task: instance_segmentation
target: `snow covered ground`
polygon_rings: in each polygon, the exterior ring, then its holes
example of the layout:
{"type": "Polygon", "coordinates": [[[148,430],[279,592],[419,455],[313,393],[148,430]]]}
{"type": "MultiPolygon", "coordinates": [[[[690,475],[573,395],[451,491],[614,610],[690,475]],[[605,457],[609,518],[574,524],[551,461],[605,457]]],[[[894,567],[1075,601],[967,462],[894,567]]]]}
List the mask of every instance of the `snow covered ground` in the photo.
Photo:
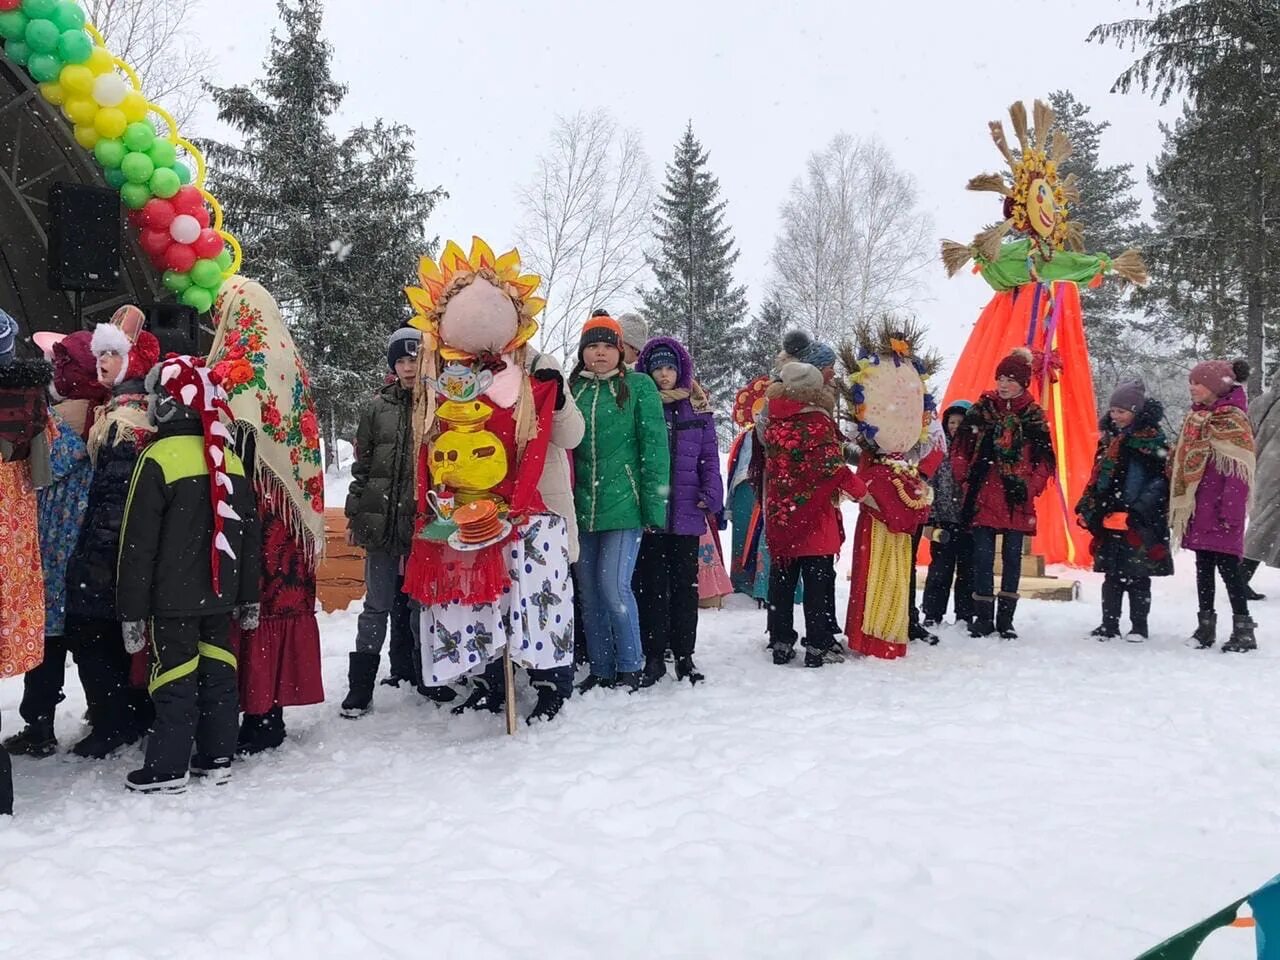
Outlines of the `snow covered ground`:
{"type": "MultiPolygon", "coordinates": [[[[1178,578],[1157,583],[1153,641],[1143,647],[1081,639],[1097,621],[1098,579],[1086,574],[1085,600],[1072,604],[1026,603],[1019,613],[1020,642],[974,641],[949,628],[938,648],[914,647],[903,663],[853,662],[816,671],[772,666],[763,650],[764,615],[736,597],[728,610],[703,614],[699,660],[710,680],[698,690],[668,682],[640,696],[604,691],[573,699],[557,722],[505,737],[497,717],[452,717],[408,691],[378,688],[375,713],[355,723],[337,717],[355,611],[322,618],[329,704],[289,711],[290,739],[276,754],[239,764],[232,784],[159,799],[126,795],[121,779],[140,759],[136,751],[104,763],[17,760],[18,817],[0,825],[0,957],[209,958],[801,957],[913,960],[1127,960],[1280,872],[1280,757],[1275,736],[1280,669],[1279,599],[1260,606],[1262,652],[1245,658],[1193,651],[1182,644],[1195,619],[1191,565],[1184,555],[1178,578]]],[[[1252,958],[1252,932],[1224,929],[1206,945],[1202,960],[1252,958]]],[[[79,735],[83,698],[73,682],[57,724],[64,747],[79,735]]],[[[21,683],[0,683],[6,731],[14,730],[21,683]]],[[[1263,570],[1256,585],[1280,598],[1280,572],[1263,570]]]]}

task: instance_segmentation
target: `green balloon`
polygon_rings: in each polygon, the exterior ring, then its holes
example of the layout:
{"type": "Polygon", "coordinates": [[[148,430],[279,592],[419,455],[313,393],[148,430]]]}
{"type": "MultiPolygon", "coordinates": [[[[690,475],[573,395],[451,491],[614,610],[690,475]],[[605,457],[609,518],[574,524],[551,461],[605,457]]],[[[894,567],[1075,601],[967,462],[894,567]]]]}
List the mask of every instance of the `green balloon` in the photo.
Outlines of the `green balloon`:
{"type": "Polygon", "coordinates": [[[25,35],[25,31],[28,21],[26,15],[19,10],[0,12],[0,38],[7,40],[21,40],[25,35]]]}
{"type": "Polygon", "coordinates": [[[120,168],[129,182],[136,184],[147,184],[153,175],[155,168],[149,157],[145,153],[131,151],[123,158],[120,168]]]}
{"type": "Polygon", "coordinates": [[[82,29],[64,31],[60,36],[57,48],[57,53],[64,63],[79,64],[86,62],[92,53],[93,45],[87,34],[82,29]]]}
{"type": "Polygon", "coordinates": [[[192,286],[193,282],[188,273],[181,273],[171,270],[167,270],[164,274],[162,280],[164,286],[170,291],[176,294],[181,294],[192,286]]]}
{"type": "Polygon", "coordinates": [[[69,0],[62,0],[57,6],[50,18],[61,31],[82,31],[86,23],[86,17],[84,12],[78,4],[69,0]]]}
{"type": "Polygon", "coordinates": [[[229,249],[224,248],[215,259],[215,263],[219,266],[220,270],[224,273],[230,270],[233,263],[233,256],[229,249]]]}
{"type": "Polygon", "coordinates": [[[50,19],[54,16],[58,6],[59,0],[23,0],[22,7],[24,14],[33,19],[39,18],[50,19]]]}
{"type": "Polygon", "coordinates": [[[98,141],[94,148],[95,157],[101,166],[109,170],[118,170],[127,153],[126,149],[120,139],[104,138],[98,141]]]}
{"type": "Polygon", "coordinates": [[[156,138],[155,129],[150,121],[146,120],[128,124],[122,139],[129,150],[144,153],[151,148],[156,138]]]}
{"type": "Polygon", "coordinates": [[[33,78],[40,83],[56,81],[64,65],[55,54],[48,53],[34,53],[29,57],[27,68],[33,78]]]}
{"type": "Polygon", "coordinates": [[[173,197],[180,189],[182,185],[177,173],[173,169],[166,167],[157,167],[154,172],[149,182],[153,195],[165,199],[173,197]]]}
{"type": "Polygon", "coordinates": [[[122,201],[132,210],[140,210],[151,198],[151,192],[145,184],[126,182],[120,189],[122,201]]]}
{"type": "Polygon", "coordinates": [[[147,152],[156,168],[166,168],[173,167],[176,161],[176,147],[166,140],[157,137],[147,152]]]}
{"type": "Polygon", "coordinates": [[[207,313],[212,307],[214,300],[214,293],[203,287],[192,285],[182,293],[181,299],[184,304],[194,309],[200,314],[207,313]]]}
{"type": "Polygon", "coordinates": [[[128,183],[123,173],[118,169],[106,169],[104,173],[105,182],[114,189],[120,190],[128,183]]]}
{"type": "Polygon", "coordinates": [[[23,40],[8,40],[5,45],[5,53],[8,58],[16,64],[25,67],[31,54],[31,50],[23,40]]]}
{"type": "Polygon", "coordinates": [[[28,23],[24,35],[26,43],[34,53],[52,53],[57,49],[60,33],[55,25],[47,19],[31,19],[28,23]]]}
{"type": "Polygon", "coordinates": [[[174,163],[174,169],[178,176],[181,183],[185,186],[190,184],[193,180],[193,176],[190,168],[184,163],[174,163]]]}
{"type": "Polygon", "coordinates": [[[189,272],[192,282],[201,287],[215,289],[220,284],[222,271],[213,259],[199,259],[189,272]]]}

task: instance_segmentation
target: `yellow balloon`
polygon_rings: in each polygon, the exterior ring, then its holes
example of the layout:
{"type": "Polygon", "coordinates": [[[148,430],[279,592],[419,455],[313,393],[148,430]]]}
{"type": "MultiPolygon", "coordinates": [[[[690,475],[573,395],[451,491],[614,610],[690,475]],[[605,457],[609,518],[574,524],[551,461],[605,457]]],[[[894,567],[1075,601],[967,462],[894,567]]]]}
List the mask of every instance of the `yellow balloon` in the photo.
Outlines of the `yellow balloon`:
{"type": "Polygon", "coordinates": [[[149,105],[146,99],[142,94],[131,90],[126,96],[124,101],[118,107],[124,114],[129,123],[139,122],[146,118],[149,111],[149,105]]]}
{"type": "Polygon", "coordinates": [[[118,108],[100,108],[93,120],[93,127],[102,137],[113,138],[118,138],[122,136],[128,126],[128,122],[123,111],[118,108]]]}
{"type": "Polygon", "coordinates": [[[99,110],[97,105],[90,97],[77,95],[69,96],[63,106],[63,112],[72,123],[81,126],[91,126],[99,110]]]}
{"type": "Polygon", "coordinates": [[[58,81],[68,94],[78,96],[90,96],[94,81],[94,74],[87,66],[80,64],[73,64],[62,67],[58,81]]]}
{"type": "Polygon", "coordinates": [[[108,72],[114,68],[114,58],[106,48],[101,46],[95,46],[89,58],[84,65],[96,76],[108,72]]]}
{"type": "Polygon", "coordinates": [[[75,125],[74,130],[74,135],[77,142],[80,146],[87,150],[93,149],[100,139],[100,135],[97,129],[92,126],[75,125]]]}
{"type": "Polygon", "coordinates": [[[60,106],[66,101],[66,91],[60,83],[56,82],[40,83],[39,88],[46,101],[55,106],[60,106]]]}

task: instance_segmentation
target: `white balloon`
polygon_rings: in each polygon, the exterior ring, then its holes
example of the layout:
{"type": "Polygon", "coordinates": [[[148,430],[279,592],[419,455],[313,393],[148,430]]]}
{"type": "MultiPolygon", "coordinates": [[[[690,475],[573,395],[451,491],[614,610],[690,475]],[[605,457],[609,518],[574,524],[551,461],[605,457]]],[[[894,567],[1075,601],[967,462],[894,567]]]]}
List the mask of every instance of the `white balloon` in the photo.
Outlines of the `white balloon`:
{"type": "Polygon", "coordinates": [[[199,222],[195,217],[186,214],[175,217],[170,226],[170,236],[176,243],[189,244],[193,243],[199,238],[201,230],[199,222]]]}
{"type": "Polygon", "coordinates": [[[101,75],[95,80],[92,92],[93,98],[101,107],[117,107],[124,101],[129,91],[129,86],[124,78],[113,72],[109,72],[101,75]]]}

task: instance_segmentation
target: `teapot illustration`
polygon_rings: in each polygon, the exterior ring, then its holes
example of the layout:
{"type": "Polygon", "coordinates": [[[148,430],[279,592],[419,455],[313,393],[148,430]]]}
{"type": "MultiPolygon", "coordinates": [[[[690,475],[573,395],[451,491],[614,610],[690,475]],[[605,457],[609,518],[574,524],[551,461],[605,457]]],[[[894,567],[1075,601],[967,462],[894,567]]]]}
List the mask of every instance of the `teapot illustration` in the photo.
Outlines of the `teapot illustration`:
{"type": "Polygon", "coordinates": [[[435,381],[428,381],[445,401],[463,403],[477,399],[493,384],[494,374],[487,370],[478,370],[467,364],[456,362],[445,364],[442,371],[435,381]]]}
{"type": "Polygon", "coordinates": [[[494,411],[484,402],[478,399],[463,401],[450,399],[440,405],[436,417],[449,426],[432,441],[428,449],[428,466],[433,486],[444,486],[454,491],[458,506],[482,499],[499,499],[489,492],[507,476],[509,465],[506,450],[500,438],[484,427],[494,411]]]}

